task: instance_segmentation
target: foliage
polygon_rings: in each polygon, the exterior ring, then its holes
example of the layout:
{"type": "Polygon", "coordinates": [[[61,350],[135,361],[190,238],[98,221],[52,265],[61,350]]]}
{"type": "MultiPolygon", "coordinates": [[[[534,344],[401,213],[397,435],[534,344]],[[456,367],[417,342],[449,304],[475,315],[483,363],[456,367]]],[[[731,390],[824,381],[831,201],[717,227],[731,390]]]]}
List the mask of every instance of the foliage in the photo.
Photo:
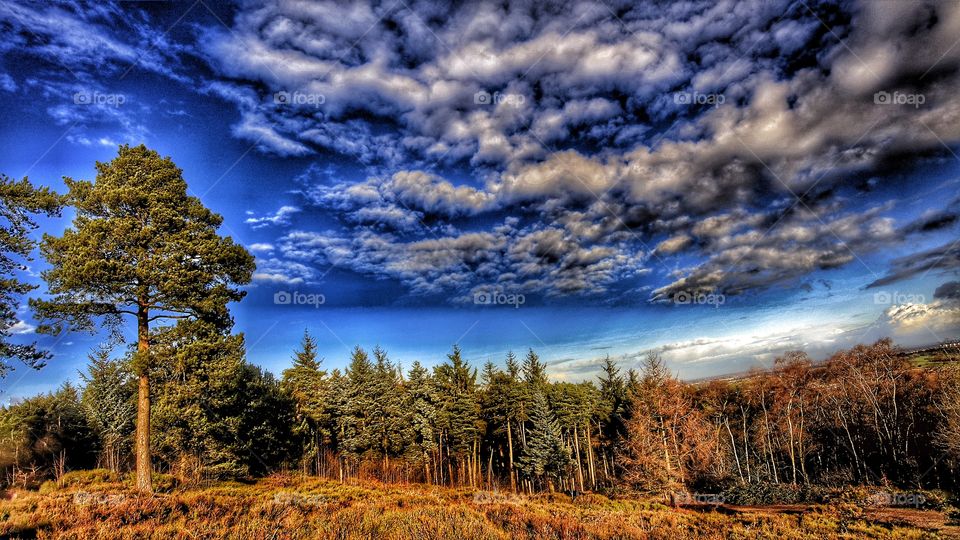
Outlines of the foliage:
{"type": "Polygon", "coordinates": [[[95,182],[63,178],[69,190],[67,197],[77,216],[60,238],[45,234],[40,248],[50,267],[41,274],[48,285],[49,299],[33,299],[29,302],[42,322],[39,330],[59,334],[64,328],[94,332],[98,318],[119,337],[122,315],[136,317],[138,348],[130,363],[138,379],[137,431],[135,443],[139,490],[151,491],[150,420],[150,371],[155,365],[150,352],[151,324],[158,320],[200,320],[226,331],[232,324],[227,303],[240,300],[246,294],[238,288],[251,280],[255,260],[243,247],[217,233],[223,218],[206,208],[198,198],[189,195],[181,170],[170,160],[143,146],[122,145],[112,162],[96,164],[97,174],[95,182]]]}
{"type": "Polygon", "coordinates": [[[132,439],[136,406],[135,401],[136,389],[135,380],[129,366],[127,359],[110,359],[110,347],[101,346],[88,356],[89,361],[86,374],[80,374],[84,384],[82,392],[81,405],[89,423],[101,443],[100,464],[113,471],[117,471],[132,447],[132,439]]]}
{"type": "Polygon", "coordinates": [[[97,441],[82,408],[77,389],[66,383],[56,392],[31,398],[0,410],[0,467],[4,471],[7,483],[17,485],[32,485],[44,479],[57,477],[74,468],[90,468],[95,464],[97,441]]]}
{"type": "Polygon", "coordinates": [[[26,177],[18,181],[0,174],[0,376],[4,376],[11,367],[8,360],[17,359],[32,367],[39,368],[51,357],[49,352],[39,349],[36,343],[28,344],[12,343],[10,339],[20,321],[17,315],[22,295],[36,288],[18,278],[17,273],[28,270],[26,265],[37,243],[29,236],[38,226],[32,214],[59,215],[63,202],[61,197],[46,187],[35,188],[26,177]]]}
{"type": "Polygon", "coordinates": [[[243,335],[225,335],[210,324],[185,321],[156,335],[155,355],[162,359],[153,375],[158,390],[154,406],[154,444],[160,460],[186,478],[198,481],[201,477],[220,478],[238,478],[267,473],[286,462],[292,449],[293,405],[273,378],[245,362],[243,335]]]}

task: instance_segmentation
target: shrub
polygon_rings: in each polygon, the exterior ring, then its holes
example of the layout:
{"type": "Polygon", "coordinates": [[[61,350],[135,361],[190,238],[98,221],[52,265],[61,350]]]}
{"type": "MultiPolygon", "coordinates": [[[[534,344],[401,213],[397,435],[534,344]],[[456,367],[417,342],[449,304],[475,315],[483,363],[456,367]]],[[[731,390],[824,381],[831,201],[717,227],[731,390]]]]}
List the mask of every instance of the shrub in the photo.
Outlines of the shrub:
{"type": "Polygon", "coordinates": [[[57,490],[59,486],[58,486],[56,482],[51,480],[48,480],[39,485],[39,494],[48,494],[53,492],[57,490]]]}
{"type": "Polygon", "coordinates": [[[91,470],[84,470],[72,471],[65,474],[60,478],[60,485],[66,487],[91,485],[92,484],[118,482],[120,479],[118,474],[112,471],[105,469],[95,469],[91,470]]]}
{"type": "MultiPolygon", "coordinates": [[[[179,486],[179,480],[173,475],[154,472],[152,475],[152,484],[154,492],[161,493],[169,493],[179,486]]],[[[125,483],[131,485],[135,485],[135,471],[127,474],[124,478],[125,483]]]]}
{"type": "Polygon", "coordinates": [[[156,492],[164,493],[168,493],[174,490],[179,485],[179,481],[175,476],[167,474],[158,473],[154,473],[153,477],[153,487],[156,492]]]}

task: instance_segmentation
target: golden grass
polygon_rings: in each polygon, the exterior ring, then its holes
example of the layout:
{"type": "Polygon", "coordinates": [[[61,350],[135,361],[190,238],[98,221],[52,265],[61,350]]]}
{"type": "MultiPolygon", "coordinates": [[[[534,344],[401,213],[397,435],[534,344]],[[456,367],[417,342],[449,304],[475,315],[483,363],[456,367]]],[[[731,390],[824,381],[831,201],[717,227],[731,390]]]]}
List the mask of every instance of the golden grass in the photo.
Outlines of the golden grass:
{"type": "Polygon", "coordinates": [[[203,487],[185,487],[151,497],[139,497],[124,483],[102,482],[53,490],[46,493],[18,491],[0,503],[0,538],[120,539],[125,538],[234,539],[383,539],[408,540],[453,539],[458,540],[528,538],[533,539],[596,539],[771,538],[936,538],[933,532],[868,520],[854,507],[811,507],[797,514],[751,511],[729,515],[719,512],[669,508],[653,500],[625,499],[611,500],[598,495],[582,496],[575,502],[563,495],[515,496],[420,485],[386,485],[373,482],[346,485],[326,480],[276,476],[252,484],[224,483],[203,487]]]}

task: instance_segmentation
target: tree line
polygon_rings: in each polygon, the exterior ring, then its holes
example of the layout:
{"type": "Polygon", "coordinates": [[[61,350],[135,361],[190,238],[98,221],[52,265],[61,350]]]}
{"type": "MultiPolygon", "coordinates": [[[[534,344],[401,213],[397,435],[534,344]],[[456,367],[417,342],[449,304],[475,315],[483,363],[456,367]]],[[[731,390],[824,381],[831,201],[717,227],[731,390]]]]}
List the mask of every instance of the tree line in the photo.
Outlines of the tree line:
{"type": "Polygon", "coordinates": [[[0,183],[0,334],[1,357],[39,366],[52,357],[35,344],[15,346],[10,339],[21,297],[33,288],[16,278],[35,246],[28,233],[37,228],[32,216],[73,208],[76,217],[60,237],[45,234],[38,248],[50,267],[43,272],[45,295],[29,300],[43,333],[109,330],[111,339],[91,352],[81,383],[4,407],[0,413],[0,469],[6,484],[28,485],[75,469],[100,467],[133,474],[138,490],[151,491],[153,470],[188,481],[255,477],[288,470],[342,480],[360,478],[532,491],[590,491],[690,489],[715,490],[729,486],[887,484],[905,487],[955,488],[960,439],[960,378],[956,368],[919,369],[888,340],[844,350],[819,363],[802,352],[785,353],[769,368],[744,377],[693,384],[679,381],[655,352],[624,371],[609,357],[600,364],[598,378],[580,383],[549,381],[545,364],[532,348],[519,357],[509,352],[502,362],[472,366],[457,345],[437,365],[401,367],[381,347],[353,349],[345,369],[326,370],[308,331],[280,379],[246,361],[244,335],[233,333],[228,303],[242,299],[255,263],[243,247],[216,232],[223,219],[188,194],[186,182],[173,162],[144,147],[122,146],[116,160],[98,164],[94,182],[65,179],[69,192],[63,195],[4,177],[0,183]],[[136,322],[136,342],[123,342],[126,320],[136,322]]]}
{"type": "MultiPolygon", "coordinates": [[[[955,368],[916,369],[888,339],[842,351],[818,364],[799,351],[778,358],[773,367],[736,379],[693,384],[679,382],[656,354],[647,355],[638,368],[623,371],[608,357],[594,382],[550,382],[544,361],[531,349],[520,359],[508,353],[502,369],[491,362],[472,368],[456,345],[443,362],[429,369],[418,362],[404,371],[380,348],[355,348],[345,369],[324,370],[314,339],[306,332],[289,368],[278,379],[246,362],[242,336],[217,333],[186,323],[165,331],[155,339],[163,368],[149,374],[156,391],[152,406],[153,467],[186,481],[256,477],[283,470],[341,480],[360,478],[522,491],[719,490],[734,485],[886,485],[907,488],[955,489],[960,419],[960,379],[955,368]]],[[[54,393],[28,399],[0,413],[0,462],[9,484],[54,477],[70,469],[100,467],[122,472],[133,468],[137,379],[131,366],[136,350],[112,359],[101,347],[92,353],[80,388],[67,385],[54,393]]]]}

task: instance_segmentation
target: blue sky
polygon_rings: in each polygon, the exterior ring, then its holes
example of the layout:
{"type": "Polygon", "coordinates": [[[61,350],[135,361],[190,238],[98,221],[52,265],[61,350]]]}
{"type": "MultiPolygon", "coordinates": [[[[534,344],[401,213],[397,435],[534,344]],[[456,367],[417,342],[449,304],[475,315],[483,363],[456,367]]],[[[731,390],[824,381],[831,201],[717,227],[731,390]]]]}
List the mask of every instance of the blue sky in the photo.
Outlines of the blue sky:
{"type": "MultiPolygon", "coordinates": [[[[95,161],[109,161],[120,143],[147,144],[180,165],[194,195],[225,218],[223,229],[257,256],[257,272],[244,301],[233,307],[237,331],[247,335],[248,359],[279,374],[306,327],[317,337],[329,368],[344,366],[351,346],[380,344],[400,363],[438,363],[456,342],[475,365],[534,347],[557,379],[590,379],[607,353],[629,368],[649,350],[658,350],[681,377],[697,378],[769,364],[777,354],[801,347],[819,358],[839,348],[889,335],[905,345],[934,343],[960,334],[960,245],[956,244],[960,191],[960,4],[953,2],[676,1],[666,6],[609,1],[436,3],[400,2],[4,2],[0,14],[6,38],[0,46],[0,172],[63,190],[62,176],[93,179],[95,161]]],[[[26,309],[16,339],[41,339],[57,356],[39,373],[21,367],[0,383],[6,399],[37,393],[75,379],[88,351],[103,338],[78,334],[36,338],[26,309]]],[[[43,222],[43,231],[58,235],[69,222],[68,215],[43,222]]],[[[40,259],[24,277],[39,284],[40,259]]]]}

